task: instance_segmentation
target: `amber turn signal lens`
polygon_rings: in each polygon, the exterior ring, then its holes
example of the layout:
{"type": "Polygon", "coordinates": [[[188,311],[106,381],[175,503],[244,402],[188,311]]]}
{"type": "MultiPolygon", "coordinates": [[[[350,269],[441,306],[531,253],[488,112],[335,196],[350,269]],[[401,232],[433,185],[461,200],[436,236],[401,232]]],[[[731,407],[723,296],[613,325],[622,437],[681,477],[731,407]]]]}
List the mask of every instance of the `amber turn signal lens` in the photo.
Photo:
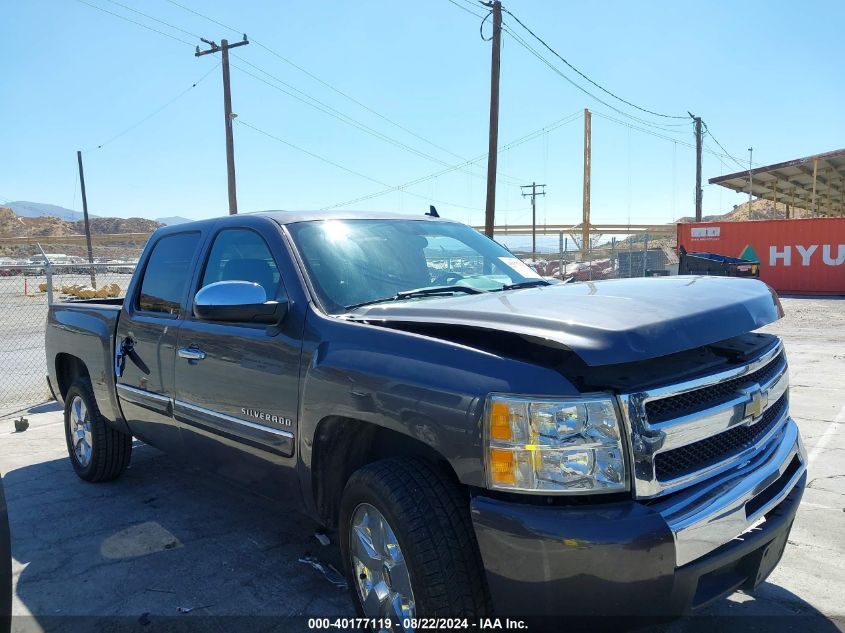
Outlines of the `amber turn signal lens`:
{"type": "Polygon", "coordinates": [[[492,404],[490,420],[490,429],[491,437],[496,440],[502,440],[507,441],[512,440],[512,431],[510,421],[510,408],[507,403],[497,401],[492,404]]]}
{"type": "Polygon", "coordinates": [[[514,484],[516,480],[515,475],[514,456],[512,451],[494,449],[490,449],[490,458],[491,478],[494,483],[507,484],[514,484]]]}

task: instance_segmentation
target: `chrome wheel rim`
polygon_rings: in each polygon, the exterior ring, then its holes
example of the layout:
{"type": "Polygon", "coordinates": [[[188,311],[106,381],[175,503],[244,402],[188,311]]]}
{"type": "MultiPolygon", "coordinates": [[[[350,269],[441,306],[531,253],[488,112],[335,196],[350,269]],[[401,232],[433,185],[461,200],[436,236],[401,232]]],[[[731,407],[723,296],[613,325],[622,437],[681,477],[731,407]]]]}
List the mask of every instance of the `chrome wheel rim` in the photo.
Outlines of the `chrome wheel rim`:
{"type": "Polygon", "coordinates": [[[69,434],[71,445],[71,451],[80,466],[85,467],[90,463],[92,451],[92,441],[91,422],[88,409],[83,400],[80,396],[75,396],[72,401],[70,407],[69,434]]]}
{"type": "Polygon", "coordinates": [[[370,618],[391,619],[392,630],[401,631],[413,630],[403,626],[405,620],[415,616],[415,604],[408,568],[394,531],[381,513],[372,504],[359,504],[353,513],[349,534],[351,562],[357,590],[365,615],[370,618]]]}

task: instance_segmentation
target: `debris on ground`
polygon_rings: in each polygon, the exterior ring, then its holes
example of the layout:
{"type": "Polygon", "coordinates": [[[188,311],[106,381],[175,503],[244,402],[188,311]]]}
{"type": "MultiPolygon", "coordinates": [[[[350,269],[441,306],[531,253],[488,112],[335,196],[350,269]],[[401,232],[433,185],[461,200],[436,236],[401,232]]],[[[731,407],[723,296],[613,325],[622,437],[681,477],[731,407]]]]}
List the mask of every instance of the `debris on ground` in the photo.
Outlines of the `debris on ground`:
{"type": "Polygon", "coordinates": [[[204,605],[206,606],[190,607],[177,607],[177,612],[185,614],[190,613],[196,610],[203,609],[213,606],[214,605],[204,605]]]}
{"type": "Polygon", "coordinates": [[[320,531],[316,531],[314,535],[320,544],[324,546],[328,546],[331,542],[329,536],[324,532],[320,531]]]}
{"type": "Polygon", "coordinates": [[[143,626],[149,625],[151,622],[150,617],[150,613],[148,612],[144,612],[138,619],[138,623],[143,626]]]}
{"type": "Polygon", "coordinates": [[[18,432],[22,432],[26,431],[29,427],[29,422],[27,418],[22,416],[14,421],[15,431],[18,432]]]}
{"type": "Polygon", "coordinates": [[[319,572],[332,584],[340,588],[345,588],[347,585],[345,578],[335,567],[330,564],[324,564],[319,561],[313,556],[308,555],[298,559],[299,562],[310,566],[319,572]]]}

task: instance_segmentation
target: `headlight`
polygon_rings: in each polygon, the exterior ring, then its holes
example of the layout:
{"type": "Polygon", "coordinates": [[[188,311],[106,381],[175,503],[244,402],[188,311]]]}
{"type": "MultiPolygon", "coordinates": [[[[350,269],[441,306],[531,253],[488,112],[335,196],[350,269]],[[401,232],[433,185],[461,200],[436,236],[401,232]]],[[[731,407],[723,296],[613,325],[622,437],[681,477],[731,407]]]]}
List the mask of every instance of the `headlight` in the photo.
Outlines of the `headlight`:
{"type": "Polygon", "coordinates": [[[621,425],[612,398],[599,396],[589,398],[544,400],[494,394],[488,400],[485,412],[486,460],[488,488],[502,490],[547,493],[601,493],[627,490],[629,486],[622,445],[621,425]]]}

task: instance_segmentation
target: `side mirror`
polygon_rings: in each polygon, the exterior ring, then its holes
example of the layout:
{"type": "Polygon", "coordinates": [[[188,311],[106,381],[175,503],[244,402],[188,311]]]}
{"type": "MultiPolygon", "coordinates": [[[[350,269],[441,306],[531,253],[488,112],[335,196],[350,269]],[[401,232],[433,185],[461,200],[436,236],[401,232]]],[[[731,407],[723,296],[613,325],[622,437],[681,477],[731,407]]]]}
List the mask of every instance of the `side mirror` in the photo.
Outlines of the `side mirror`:
{"type": "Polygon", "coordinates": [[[257,283],[245,281],[220,281],[205,286],[196,293],[193,303],[194,314],[200,319],[214,321],[250,322],[263,323],[276,323],[281,321],[287,312],[287,301],[268,301],[263,287],[257,283]]]}

